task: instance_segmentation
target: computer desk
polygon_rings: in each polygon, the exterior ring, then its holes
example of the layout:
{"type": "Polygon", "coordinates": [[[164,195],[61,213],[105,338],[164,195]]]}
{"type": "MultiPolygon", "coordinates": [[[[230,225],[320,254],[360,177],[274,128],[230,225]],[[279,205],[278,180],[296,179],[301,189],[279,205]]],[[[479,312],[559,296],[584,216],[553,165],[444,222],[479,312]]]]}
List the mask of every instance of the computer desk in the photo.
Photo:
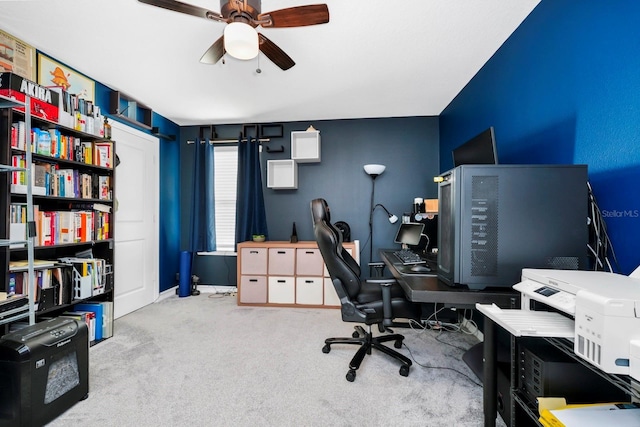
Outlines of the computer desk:
{"type": "Polygon", "coordinates": [[[403,266],[395,257],[392,249],[384,249],[379,251],[383,261],[393,276],[402,287],[408,299],[413,302],[424,303],[442,303],[449,307],[474,308],[476,303],[490,304],[494,303],[503,308],[510,308],[515,304],[519,306],[520,294],[510,287],[492,288],[487,288],[483,290],[471,290],[465,287],[452,287],[437,278],[434,265],[431,273],[412,273],[409,266],[403,266]]]}
{"type": "MultiPolygon", "coordinates": [[[[442,303],[446,306],[460,308],[475,308],[476,303],[489,304],[493,303],[502,308],[520,307],[520,293],[510,287],[494,288],[486,288],[482,290],[470,290],[464,287],[451,287],[437,278],[436,265],[431,265],[433,273],[414,273],[410,271],[408,266],[403,266],[393,255],[394,250],[387,249],[379,251],[383,261],[393,276],[401,286],[409,300],[420,303],[442,303]]],[[[473,365],[483,366],[483,403],[485,418],[485,427],[496,426],[497,408],[497,374],[496,359],[497,355],[496,326],[489,318],[485,324],[483,352],[484,363],[477,361],[473,365]]]]}

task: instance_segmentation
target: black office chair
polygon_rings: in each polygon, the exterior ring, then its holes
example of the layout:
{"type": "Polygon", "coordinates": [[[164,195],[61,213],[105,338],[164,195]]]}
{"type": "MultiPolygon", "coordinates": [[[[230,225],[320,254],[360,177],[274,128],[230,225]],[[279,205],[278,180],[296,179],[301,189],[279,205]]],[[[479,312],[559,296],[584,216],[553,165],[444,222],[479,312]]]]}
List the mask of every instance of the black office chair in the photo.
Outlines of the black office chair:
{"type": "Polygon", "coordinates": [[[399,373],[403,376],[408,376],[412,363],[409,358],[382,344],[393,340],[395,349],[401,347],[404,336],[394,333],[374,337],[370,327],[375,324],[382,331],[392,332],[387,328],[395,326],[406,327],[410,324],[393,321],[397,318],[410,319],[418,319],[420,312],[419,306],[407,300],[403,291],[393,278],[372,279],[365,281],[360,280],[360,267],[344,248],[340,231],[331,224],[329,208],[324,199],[314,199],[311,203],[311,209],[314,226],[314,232],[317,243],[341,304],[342,321],[367,324],[367,331],[360,325],[356,326],[352,337],[344,338],[329,338],[325,340],[324,353],[329,353],[333,344],[352,344],[360,346],[350,363],[346,379],[351,382],[355,380],[357,370],[360,366],[366,354],[371,354],[372,349],[376,349],[402,362],[399,373]]]}

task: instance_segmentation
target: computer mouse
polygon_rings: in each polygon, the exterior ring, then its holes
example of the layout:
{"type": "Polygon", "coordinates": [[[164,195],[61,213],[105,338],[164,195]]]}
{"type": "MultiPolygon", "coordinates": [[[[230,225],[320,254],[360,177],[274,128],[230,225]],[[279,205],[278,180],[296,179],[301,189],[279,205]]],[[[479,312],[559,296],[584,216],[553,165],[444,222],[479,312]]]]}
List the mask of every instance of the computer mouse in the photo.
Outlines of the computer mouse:
{"type": "Polygon", "coordinates": [[[431,270],[428,266],[421,264],[418,264],[414,265],[409,269],[413,272],[430,272],[431,270]]]}

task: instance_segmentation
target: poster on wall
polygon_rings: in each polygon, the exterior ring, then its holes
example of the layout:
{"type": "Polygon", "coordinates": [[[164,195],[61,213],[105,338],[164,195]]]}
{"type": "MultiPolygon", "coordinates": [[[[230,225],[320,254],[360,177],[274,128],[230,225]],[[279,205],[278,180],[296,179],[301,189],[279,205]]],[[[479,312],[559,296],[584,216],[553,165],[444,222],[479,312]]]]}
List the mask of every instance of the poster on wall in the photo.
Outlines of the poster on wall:
{"type": "Polygon", "coordinates": [[[38,53],[38,76],[37,83],[43,86],[49,87],[54,86],[61,87],[66,91],[88,101],[94,102],[95,94],[95,81],[76,71],[59,63],[51,58],[39,52],[38,53]]]}
{"type": "Polygon", "coordinates": [[[11,72],[32,81],[36,81],[35,64],[36,52],[34,48],[18,39],[5,32],[0,29],[0,72],[11,72]]]}

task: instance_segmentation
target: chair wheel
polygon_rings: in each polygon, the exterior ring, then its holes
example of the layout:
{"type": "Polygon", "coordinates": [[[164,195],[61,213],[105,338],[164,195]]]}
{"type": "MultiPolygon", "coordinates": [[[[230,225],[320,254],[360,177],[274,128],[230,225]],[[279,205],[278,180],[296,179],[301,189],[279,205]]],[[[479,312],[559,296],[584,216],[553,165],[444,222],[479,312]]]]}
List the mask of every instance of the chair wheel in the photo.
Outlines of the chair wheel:
{"type": "Polygon", "coordinates": [[[322,349],[322,352],[326,354],[330,352],[330,349],[331,351],[330,345],[326,344],[322,349]]]}
{"type": "Polygon", "coordinates": [[[360,334],[359,335],[358,331],[354,331],[352,334],[352,337],[355,338],[359,338],[360,334]]]}
{"type": "Polygon", "coordinates": [[[398,349],[402,347],[402,340],[396,340],[394,343],[394,347],[398,349]]]}
{"type": "Polygon", "coordinates": [[[402,365],[400,368],[399,372],[401,376],[407,377],[409,373],[409,366],[407,365],[402,365]]]}
{"type": "Polygon", "coordinates": [[[355,380],[356,375],[356,371],[352,369],[350,369],[346,375],[346,377],[347,381],[352,382],[355,380]]]}

